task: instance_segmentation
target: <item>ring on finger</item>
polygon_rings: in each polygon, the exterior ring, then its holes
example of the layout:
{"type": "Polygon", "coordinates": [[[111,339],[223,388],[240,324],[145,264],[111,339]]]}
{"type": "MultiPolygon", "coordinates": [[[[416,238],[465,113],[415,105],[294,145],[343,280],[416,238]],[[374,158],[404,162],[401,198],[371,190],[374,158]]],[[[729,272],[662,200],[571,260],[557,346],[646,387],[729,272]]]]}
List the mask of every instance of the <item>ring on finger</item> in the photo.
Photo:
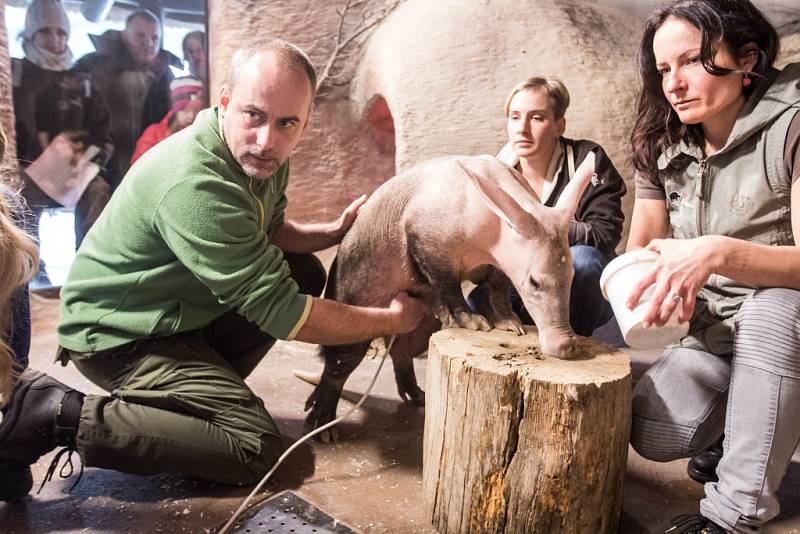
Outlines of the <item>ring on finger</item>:
{"type": "Polygon", "coordinates": [[[675,291],[671,291],[668,296],[675,303],[676,303],[680,302],[681,298],[681,296],[675,291]]]}

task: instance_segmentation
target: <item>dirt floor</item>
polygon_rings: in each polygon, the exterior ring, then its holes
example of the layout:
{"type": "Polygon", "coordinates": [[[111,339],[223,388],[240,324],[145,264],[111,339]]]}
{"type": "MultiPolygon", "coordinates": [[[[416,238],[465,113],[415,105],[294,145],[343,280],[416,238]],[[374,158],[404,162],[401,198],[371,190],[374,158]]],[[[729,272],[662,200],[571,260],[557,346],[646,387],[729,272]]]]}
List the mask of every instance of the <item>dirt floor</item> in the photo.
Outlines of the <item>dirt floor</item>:
{"type": "MultiPolygon", "coordinates": [[[[402,402],[396,392],[392,372],[383,369],[373,393],[353,419],[341,424],[338,444],[303,444],[279,469],[274,480],[267,484],[265,491],[274,492],[290,489],[360,533],[431,533],[421,500],[423,410],[402,402]]],[[[35,491],[52,459],[51,453],[34,465],[35,488],[31,495],[19,503],[0,505],[0,533],[85,532],[201,532],[221,526],[249,492],[247,488],[233,488],[172,475],[146,477],[88,468],[79,484],[70,491],[75,476],[63,480],[56,475],[37,495],[35,491]]],[[[686,460],[662,464],[646,461],[630,450],[620,533],[662,533],[673,515],[694,512],[703,489],[685,475],[686,460]]],[[[294,342],[277,344],[256,370],[248,382],[262,398],[290,444],[302,434],[303,405],[312,387],[292,376],[291,369],[319,370],[312,345],[294,342]]],[[[70,366],[65,368],[52,363],[56,343],[55,325],[58,313],[58,300],[32,297],[34,332],[31,366],[50,373],[66,383],[87,392],[101,393],[70,366]]],[[[796,455],[781,492],[782,514],[763,531],[769,533],[800,532],[800,455],[796,455]]],[[[378,360],[366,360],[348,381],[340,414],[364,392],[378,365],[378,360]]],[[[635,377],[654,360],[655,352],[630,351],[635,377]]],[[[426,359],[416,360],[417,375],[424,389],[426,359]]]]}

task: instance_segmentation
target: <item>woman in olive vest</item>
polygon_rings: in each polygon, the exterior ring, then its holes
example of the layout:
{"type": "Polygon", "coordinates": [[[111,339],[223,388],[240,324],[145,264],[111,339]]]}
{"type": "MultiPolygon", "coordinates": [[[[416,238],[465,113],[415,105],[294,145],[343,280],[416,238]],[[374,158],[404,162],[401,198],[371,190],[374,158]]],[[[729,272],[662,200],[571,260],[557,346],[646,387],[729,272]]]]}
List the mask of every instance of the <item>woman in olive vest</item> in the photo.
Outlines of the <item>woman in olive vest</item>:
{"type": "Polygon", "coordinates": [[[675,518],[673,532],[753,532],[780,512],[776,492],[800,439],[800,252],[792,236],[800,230],[800,208],[800,114],[800,63],[779,70],[772,67],[780,45],[776,31],[750,1],[681,0],[662,7],[646,23],[638,58],[642,85],[632,137],[633,163],[637,170],[636,193],[628,250],[645,247],[661,254],[652,272],[634,290],[628,303],[632,307],[650,285],[655,284],[653,302],[644,318],[646,324],[662,325],[675,313],[681,322],[690,321],[689,334],[667,350],[635,386],[631,443],[642,456],[659,462],[696,455],[724,436],[721,458],[699,508],[700,514],[675,518]]]}

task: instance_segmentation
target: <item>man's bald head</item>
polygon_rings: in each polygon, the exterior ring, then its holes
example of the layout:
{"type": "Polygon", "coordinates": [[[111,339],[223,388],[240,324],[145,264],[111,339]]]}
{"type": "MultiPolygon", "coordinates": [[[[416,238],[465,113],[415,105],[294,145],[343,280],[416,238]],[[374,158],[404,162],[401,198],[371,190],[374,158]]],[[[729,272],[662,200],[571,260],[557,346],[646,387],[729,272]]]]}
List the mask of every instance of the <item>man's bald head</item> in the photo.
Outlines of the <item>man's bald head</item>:
{"type": "Polygon", "coordinates": [[[271,41],[241,48],[233,55],[229,72],[228,87],[232,91],[241,72],[250,61],[257,56],[272,55],[280,60],[281,64],[305,74],[309,82],[312,94],[312,102],[316,91],[316,72],[308,56],[298,47],[286,41],[280,39],[276,39],[271,41]]]}
{"type": "Polygon", "coordinates": [[[266,44],[239,50],[232,59],[229,82],[221,87],[218,109],[225,141],[232,155],[247,176],[257,179],[268,179],[286,162],[297,145],[308,124],[312,109],[316,78],[313,67],[307,57],[300,49],[283,41],[273,41],[266,44]]]}

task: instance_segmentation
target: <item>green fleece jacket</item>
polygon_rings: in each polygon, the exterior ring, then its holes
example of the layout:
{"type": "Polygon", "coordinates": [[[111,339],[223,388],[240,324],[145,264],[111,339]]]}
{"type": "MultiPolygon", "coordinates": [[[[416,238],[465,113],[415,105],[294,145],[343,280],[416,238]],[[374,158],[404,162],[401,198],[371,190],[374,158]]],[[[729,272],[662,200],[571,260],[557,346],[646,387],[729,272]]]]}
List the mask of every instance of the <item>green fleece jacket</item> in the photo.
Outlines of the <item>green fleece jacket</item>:
{"type": "Polygon", "coordinates": [[[64,348],[80,352],[97,352],[143,338],[165,336],[202,327],[232,308],[276,338],[292,339],[306,320],[311,304],[311,297],[300,293],[280,250],[269,243],[269,237],[283,221],[288,177],[288,162],[267,180],[252,180],[244,174],[232,156],[221,135],[216,107],[200,113],[192,126],[164,140],[146,154],[132,167],[80,247],[61,293],[59,341],[64,348]]]}

